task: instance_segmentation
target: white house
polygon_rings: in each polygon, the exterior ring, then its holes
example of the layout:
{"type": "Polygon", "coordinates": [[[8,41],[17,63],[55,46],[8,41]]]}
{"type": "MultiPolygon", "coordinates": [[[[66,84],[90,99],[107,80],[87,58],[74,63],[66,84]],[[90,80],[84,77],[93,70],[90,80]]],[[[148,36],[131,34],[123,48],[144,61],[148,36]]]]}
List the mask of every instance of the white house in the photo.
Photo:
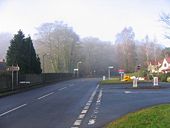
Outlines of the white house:
{"type": "Polygon", "coordinates": [[[163,61],[151,61],[148,66],[148,71],[151,73],[158,73],[159,71],[160,66],[161,68],[162,62],[163,61]]]}
{"type": "Polygon", "coordinates": [[[164,58],[160,68],[159,67],[159,72],[161,72],[165,73],[170,72],[170,57],[166,58],[164,58]]]}
{"type": "Polygon", "coordinates": [[[148,71],[151,73],[156,73],[160,72],[165,73],[170,72],[170,57],[166,57],[168,58],[164,58],[163,60],[157,61],[151,61],[148,66],[148,71]]]}

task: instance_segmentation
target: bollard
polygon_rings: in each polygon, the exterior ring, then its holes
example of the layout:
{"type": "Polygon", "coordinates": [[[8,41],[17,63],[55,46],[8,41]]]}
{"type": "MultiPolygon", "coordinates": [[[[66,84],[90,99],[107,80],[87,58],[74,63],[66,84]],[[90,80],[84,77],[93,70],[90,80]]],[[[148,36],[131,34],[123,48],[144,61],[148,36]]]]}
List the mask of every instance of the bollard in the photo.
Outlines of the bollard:
{"type": "Polygon", "coordinates": [[[103,78],[104,81],[106,79],[104,75],[103,78]]]}
{"type": "Polygon", "coordinates": [[[153,86],[158,86],[158,77],[154,77],[153,80],[153,86]]]}
{"type": "Polygon", "coordinates": [[[137,88],[135,87],[139,86],[137,84],[137,79],[138,78],[134,77],[133,82],[133,87],[137,88]]]}

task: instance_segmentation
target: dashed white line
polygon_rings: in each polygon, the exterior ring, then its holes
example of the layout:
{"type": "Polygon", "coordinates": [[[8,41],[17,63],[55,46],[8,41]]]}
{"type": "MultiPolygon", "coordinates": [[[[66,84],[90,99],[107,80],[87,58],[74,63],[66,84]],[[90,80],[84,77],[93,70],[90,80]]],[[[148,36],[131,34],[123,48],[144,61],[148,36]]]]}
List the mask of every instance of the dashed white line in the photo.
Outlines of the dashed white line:
{"type": "Polygon", "coordinates": [[[22,105],[21,105],[8,111],[1,114],[0,113],[0,117],[1,117],[9,113],[14,111],[27,105],[28,104],[24,104],[22,105]]]}
{"type": "Polygon", "coordinates": [[[81,113],[75,122],[74,121],[73,127],[70,128],[79,128],[79,127],[81,124],[83,120],[83,119],[88,111],[92,102],[94,97],[96,94],[97,90],[99,86],[98,84],[97,86],[90,97],[84,108],[81,112],[81,113]]]}
{"type": "Polygon", "coordinates": [[[87,106],[90,106],[92,104],[90,103],[86,103],[87,106]]]}
{"type": "Polygon", "coordinates": [[[39,100],[48,96],[53,94],[55,92],[51,92],[51,93],[44,95],[36,99],[38,99],[39,100]]]}
{"type": "Polygon", "coordinates": [[[83,114],[87,113],[88,110],[82,110],[81,114],[82,113],[83,114]]]}
{"type": "Polygon", "coordinates": [[[89,109],[90,106],[85,106],[84,109],[89,109]]]}
{"type": "Polygon", "coordinates": [[[78,118],[81,119],[85,117],[85,114],[80,114],[78,118]]]}
{"type": "Polygon", "coordinates": [[[97,115],[99,112],[99,108],[101,103],[102,93],[102,89],[101,89],[98,95],[96,103],[96,107],[95,108],[92,115],[91,114],[91,118],[88,122],[88,125],[94,125],[96,122],[97,115]]]}
{"type": "Polygon", "coordinates": [[[81,124],[82,120],[76,120],[74,123],[75,126],[79,126],[81,124]]]}
{"type": "Polygon", "coordinates": [[[68,87],[64,87],[57,90],[59,90],[60,91],[67,88],[68,87]]]}

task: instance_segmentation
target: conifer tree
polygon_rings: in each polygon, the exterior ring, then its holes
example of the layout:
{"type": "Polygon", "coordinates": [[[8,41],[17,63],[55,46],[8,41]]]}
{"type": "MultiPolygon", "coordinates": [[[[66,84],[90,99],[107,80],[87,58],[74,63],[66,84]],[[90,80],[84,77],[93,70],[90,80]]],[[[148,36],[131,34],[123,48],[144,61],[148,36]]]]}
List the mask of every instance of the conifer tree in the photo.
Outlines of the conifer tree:
{"type": "Polygon", "coordinates": [[[18,65],[20,68],[20,72],[23,73],[34,73],[38,74],[42,72],[41,67],[40,59],[39,58],[36,54],[32,41],[31,37],[30,36],[26,38],[25,37],[25,36],[21,30],[20,29],[16,35],[14,35],[14,36],[10,43],[9,49],[8,49],[6,57],[7,63],[7,65],[11,66],[14,65],[14,66],[18,65]]]}

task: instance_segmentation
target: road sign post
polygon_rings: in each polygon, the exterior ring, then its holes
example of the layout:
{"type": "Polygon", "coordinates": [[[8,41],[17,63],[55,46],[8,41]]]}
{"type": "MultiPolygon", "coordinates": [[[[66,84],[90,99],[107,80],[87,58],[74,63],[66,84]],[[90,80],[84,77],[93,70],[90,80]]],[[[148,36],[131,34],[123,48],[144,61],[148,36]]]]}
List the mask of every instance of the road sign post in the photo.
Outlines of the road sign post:
{"type": "Polygon", "coordinates": [[[125,70],[123,69],[119,69],[118,71],[121,76],[121,82],[123,79],[125,70]]]}
{"type": "Polygon", "coordinates": [[[113,66],[109,66],[108,69],[108,78],[110,81],[110,69],[111,69],[115,68],[113,66]]]}
{"type": "Polygon", "coordinates": [[[21,68],[17,65],[18,66],[13,66],[13,65],[9,67],[8,66],[7,71],[11,71],[12,73],[12,79],[11,77],[12,85],[12,92],[14,88],[14,72],[16,71],[17,72],[16,81],[16,85],[18,85],[18,72],[20,69],[21,68]]]}

